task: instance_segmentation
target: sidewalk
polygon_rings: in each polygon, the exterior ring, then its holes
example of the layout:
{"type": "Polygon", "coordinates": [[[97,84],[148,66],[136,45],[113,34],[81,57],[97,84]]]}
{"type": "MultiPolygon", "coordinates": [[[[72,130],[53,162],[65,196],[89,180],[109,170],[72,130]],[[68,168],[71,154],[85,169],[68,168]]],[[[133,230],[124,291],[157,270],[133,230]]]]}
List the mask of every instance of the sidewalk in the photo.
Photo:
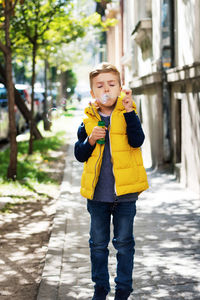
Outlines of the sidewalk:
{"type": "MultiPolygon", "coordinates": [[[[198,196],[183,188],[175,182],[173,176],[156,172],[149,172],[148,176],[150,184],[150,189],[141,195],[137,205],[137,214],[134,227],[136,243],[134,278],[134,292],[129,299],[142,300],[164,299],[169,300],[180,299],[193,300],[200,299],[200,274],[199,270],[200,256],[200,216],[200,200],[198,196]]],[[[93,285],[90,278],[90,264],[88,244],[89,234],[89,217],[86,207],[86,200],[79,195],[80,185],[80,179],[82,171],[82,165],[76,161],[73,155],[73,145],[76,138],[76,131],[80,122],[80,114],[73,120],[73,131],[69,137],[69,144],[66,159],[66,166],[59,199],[57,201],[57,209],[45,264],[37,300],[71,300],[75,299],[90,300],[93,294],[93,285]]],[[[111,278],[110,277],[112,291],[107,298],[110,300],[114,298],[115,254],[112,244],[110,244],[110,255],[109,266],[111,278]]]]}

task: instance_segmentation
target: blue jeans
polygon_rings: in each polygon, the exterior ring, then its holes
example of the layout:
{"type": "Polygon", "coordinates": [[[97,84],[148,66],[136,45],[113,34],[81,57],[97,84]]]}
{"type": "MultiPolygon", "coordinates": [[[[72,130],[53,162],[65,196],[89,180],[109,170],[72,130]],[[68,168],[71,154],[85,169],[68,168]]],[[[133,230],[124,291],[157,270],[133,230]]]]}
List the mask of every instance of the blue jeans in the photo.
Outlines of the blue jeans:
{"type": "Polygon", "coordinates": [[[112,219],[114,231],[114,236],[112,242],[114,247],[117,251],[117,275],[115,279],[116,289],[121,289],[132,292],[132,278],[134,254],[135,250],[134,247],[135,245],[133,233],[133,228],[134,218],[136,214],[136,202],[125,202],[111,203],[88,200],[87,207],[91,217],[90,234],[90,238],[89,240],[92,270],[92,279],[95,284],[99,286],[103,286],[108,292],[110,290],[108,266],[108,257],[109,253],[108,246],[110,239],[110,226],[111,216],[112,214],[112,219]]]}

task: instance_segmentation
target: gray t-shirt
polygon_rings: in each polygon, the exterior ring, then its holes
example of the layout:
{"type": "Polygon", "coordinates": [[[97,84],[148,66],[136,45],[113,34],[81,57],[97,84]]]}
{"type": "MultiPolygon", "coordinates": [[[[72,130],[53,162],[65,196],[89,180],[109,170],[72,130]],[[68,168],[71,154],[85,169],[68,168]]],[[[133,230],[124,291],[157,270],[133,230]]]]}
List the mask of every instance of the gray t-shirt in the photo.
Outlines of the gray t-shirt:
{"type": "MultiPolygon", "coordinates": [[[[105,146],[103,155],[101,168],[99,177],[98,182],[96,186],[94,195],[93,199],[94,201],[109,202],[116,202],[114,201],[121,202],[136,201],[138,198],[138,193],[132,193],[120,196],[116,196],[114,185],[115,185],[115,181],[113,173],[113,166],[111,160],[111,156],[109,138],[109,130],[106,131],[105,142],[105,146]]],[[[106,116],[101,114],[101,119],[105,122],[105,126],[108,128],[110,124],[110,116],[106,116]]]]}

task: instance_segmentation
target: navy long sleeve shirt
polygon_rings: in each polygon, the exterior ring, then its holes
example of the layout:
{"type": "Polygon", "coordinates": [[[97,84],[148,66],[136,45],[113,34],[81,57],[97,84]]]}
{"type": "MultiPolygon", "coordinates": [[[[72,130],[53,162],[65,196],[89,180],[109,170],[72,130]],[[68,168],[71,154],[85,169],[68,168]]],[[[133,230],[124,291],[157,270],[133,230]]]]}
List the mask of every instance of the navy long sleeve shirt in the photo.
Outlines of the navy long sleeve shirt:
{"type": "MultiPolygon", "coordinates": [[[[122,196],[115,196],[114,185],[115,181],[112,169],[111,155],[110,151],[109,140],[109,135],[107,130],[105,140],[105,146],[102,161],[101,169],[97,185],[96,186],[93,199],[95,201],[112,202],[116,201],[120,202],[129,201],[134,201],[138,199],[138,194],[136,193],[127,194],[122,196]]],[[[134,111],[127,113],[123,113],[127,124],[127,130],[128,142],[131,146],[136,148],[141,146],[144,140],[144,135],[139,118],[134,111]]],[[[90,145],[84,124],[82,123],[78,130],[78,140],[75,145],[75,156],[79,162],[86,162],[91,155],[95,147],[90,145]]],[[[105,121],[106,128],[110,123],[110,116],[101,116],[102,120],[105,121]]]]}

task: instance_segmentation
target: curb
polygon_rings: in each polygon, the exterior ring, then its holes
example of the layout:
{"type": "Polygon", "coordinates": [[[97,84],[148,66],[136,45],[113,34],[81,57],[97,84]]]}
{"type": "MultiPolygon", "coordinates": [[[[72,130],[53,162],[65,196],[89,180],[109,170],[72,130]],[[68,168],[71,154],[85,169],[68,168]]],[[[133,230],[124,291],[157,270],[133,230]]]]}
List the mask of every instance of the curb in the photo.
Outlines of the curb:
{"type": "Polygon", "coordinates": [[[58,294],[58,290],[60,282],[60,277],[62,266],[63,255],[65,238],[67,227],[67,216],[65,212],[66,198],[66,192],[70,191],[70,174],[69,170],[70,164],[70,154],[72,150],[72,145],[68,145],[66,156],[64,174],[62,182],[60,188],[60,193],[56,205],[56,212],[53,224],[52,232],[49,240],[48,249],[45,260],[45,263],[39,288],[37,298],[37,300],[53,300],[57,299],[58,294]],[[62,199],[65,198],[65,201],[62,199]],[[64,196],[61,195],[64,194],[64,196]]]}

